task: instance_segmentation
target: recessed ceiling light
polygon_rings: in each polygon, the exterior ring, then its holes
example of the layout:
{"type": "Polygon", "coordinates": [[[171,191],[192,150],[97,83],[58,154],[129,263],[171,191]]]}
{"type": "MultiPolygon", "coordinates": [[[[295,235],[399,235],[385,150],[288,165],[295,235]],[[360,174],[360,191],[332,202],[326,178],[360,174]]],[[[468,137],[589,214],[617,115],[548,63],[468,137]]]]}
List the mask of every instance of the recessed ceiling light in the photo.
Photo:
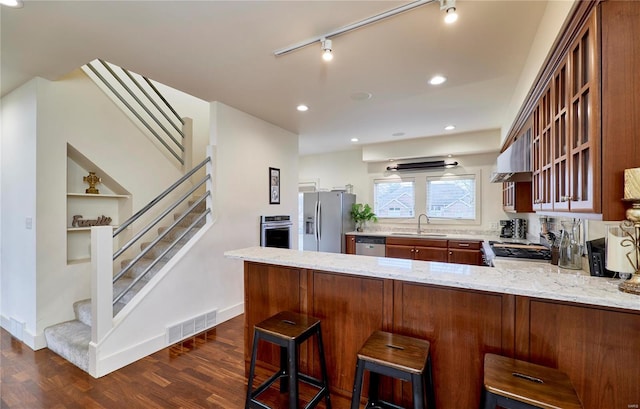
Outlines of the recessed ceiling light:
{"type": "Polygon", "coordinates": [[[352,94],[351,93],[350,97],[352,100],[359,101],[368,100],[372,98],[372,94],[367,92],[356,92],[352,94]]]}
{"type": "Polygon", "coordinates": [[[397,133],[393,133],[392,136],[396,137],[403,136],[406,134],[403,132],[395,132],[397,133]]]}
{"type": "Polygon", "coordinates": [[[454,125],[447,125],[444,129],[448,131],[453,130],[456,128],[454,125]]]}
{"type": "Polygon", "coordinates": [[[450,154],[448,154],[447,157],[450,158],[453,156],[450,154]]]}
{"type": "Polygon", "coordinates": [[[350,141],[353,142],[357,142],[360,140],[357,138],[351,138],[350,141]]]}
{"type": "Polygon", "coordinates": [[[429,81],[430,84],[433,85],[439,85],[445,82],[447,78],[441,75],[434,75],[429,81]]]}
{"type": "Polygon", "coordinates": [[[394,159],[389,159],[389,162],[394,162],[394,159]]]}
{"type": "Polygon", "coordinates": [[[0,5],[3,5],[8,7],[17,8],[22,8],[23,6],[23,2],[20,0],[0,0],[0,5]]]}
{"type": "Polygon", "coordinates": [[[309,109],[307,105],[301,104],[299,105],[298,105],[296,109],[301,112],[309,111],[307,110],[309,109]]]}

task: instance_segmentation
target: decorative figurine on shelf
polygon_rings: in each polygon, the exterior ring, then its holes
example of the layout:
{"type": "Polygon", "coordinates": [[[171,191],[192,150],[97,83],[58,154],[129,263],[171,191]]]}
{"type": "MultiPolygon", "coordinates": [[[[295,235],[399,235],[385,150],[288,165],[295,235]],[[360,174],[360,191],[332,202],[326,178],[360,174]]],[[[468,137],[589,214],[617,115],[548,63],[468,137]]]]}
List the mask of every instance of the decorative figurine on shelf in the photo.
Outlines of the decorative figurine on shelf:
{"type": "Polygon", "coordinates": [[[90,188],[88,188],[84,191],[88,194],[99,194],[99,190],[95,188],[95,185],[101,182],[101,178],[95,175],[95,172],[90,171],[88,176],[83,176],[83,181],[88,183],[90,188]]]}

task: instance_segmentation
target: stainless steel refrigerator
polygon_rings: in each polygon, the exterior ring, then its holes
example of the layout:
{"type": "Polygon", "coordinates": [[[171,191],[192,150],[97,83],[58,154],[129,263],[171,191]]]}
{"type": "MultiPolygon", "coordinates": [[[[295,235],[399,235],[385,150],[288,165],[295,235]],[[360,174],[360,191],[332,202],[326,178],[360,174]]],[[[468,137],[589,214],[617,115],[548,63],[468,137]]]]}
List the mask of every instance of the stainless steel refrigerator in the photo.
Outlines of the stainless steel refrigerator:
{"type": "Polygon", "coordinates": [[[355,194],[336,191],[329,192],[318,192],[304,193],[303,198],[303,246],[304,250],[340,253],[345,253],[345,239],[344,234],[355,230],[355,223],[350,216],[350,210],[355,201],[355,194]]]}

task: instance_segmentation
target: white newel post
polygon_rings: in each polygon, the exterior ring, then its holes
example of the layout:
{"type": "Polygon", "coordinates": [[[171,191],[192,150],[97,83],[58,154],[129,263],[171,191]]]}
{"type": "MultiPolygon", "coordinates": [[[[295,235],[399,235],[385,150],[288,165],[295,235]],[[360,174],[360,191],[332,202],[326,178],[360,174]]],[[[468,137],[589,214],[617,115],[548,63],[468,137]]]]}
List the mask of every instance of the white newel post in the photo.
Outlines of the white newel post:
{"type": "Polygon", "coordinates": [[[91,252],[92,274],[91,286],[92,304],[92,343],[97,344],[107,333],[112,328],[113,322],[113,307],[112,303],[113,297],[113,226],[97,226],[91,228],[91,252]]]}

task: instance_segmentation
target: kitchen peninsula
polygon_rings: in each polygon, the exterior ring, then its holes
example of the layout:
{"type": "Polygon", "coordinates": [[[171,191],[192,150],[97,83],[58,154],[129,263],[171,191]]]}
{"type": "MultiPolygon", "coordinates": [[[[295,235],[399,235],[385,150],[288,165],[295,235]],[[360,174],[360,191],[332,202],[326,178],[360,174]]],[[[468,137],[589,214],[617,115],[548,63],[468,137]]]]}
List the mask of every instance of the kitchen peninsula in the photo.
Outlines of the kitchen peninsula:
{"type": "MultiPolygon", "coordinates": [[[[253,325],[281,310],[291,310],[310,314],[321,319],[327,364],[332,392],[349,396],[352,388],[357,350],[371,333],[379,329],[422,338],[431,341],[437,404],[438,408],[478,408],[482,379],[482,362],[485,353],[497,353],[557,368],[568,374],[586,409],[638,407],[640,399],[640,297],[619,292],[609,280],[547,266],[530,268],[528,263],[499,268],[269,248],[255,247],[226,252],[227,257],[244,260],[245,300],[245,358],[249,359],[253,325]]],[[[313,350],[302,351],[302,367],[314,373],[318,370],[313,350]]],[[[277,349],[263,348],[258,359],[269,364],[277,364],[277,349]]],[[[401,405],[408,395],[400,383],[393,383],[394,399],[401,405]]]]}

